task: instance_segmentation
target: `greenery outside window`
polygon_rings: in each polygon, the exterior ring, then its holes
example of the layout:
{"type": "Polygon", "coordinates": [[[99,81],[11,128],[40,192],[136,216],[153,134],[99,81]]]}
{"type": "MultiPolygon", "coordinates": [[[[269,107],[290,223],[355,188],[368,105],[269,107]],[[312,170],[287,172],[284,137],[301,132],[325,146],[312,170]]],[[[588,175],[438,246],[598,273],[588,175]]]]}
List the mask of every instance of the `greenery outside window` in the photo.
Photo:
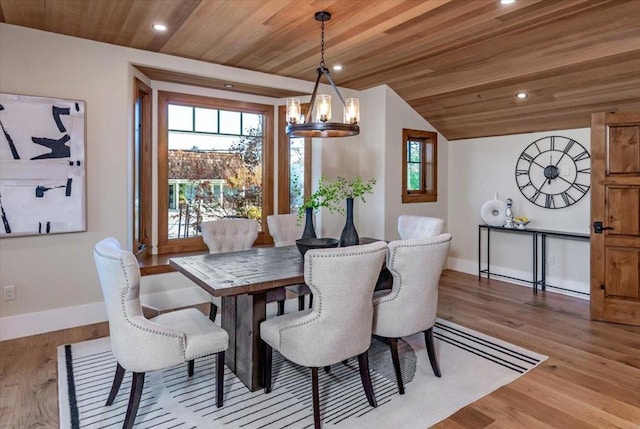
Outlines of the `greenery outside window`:
{"type": "Polygon", "coordinates": [[[403,165],[402,184],[402,203],[428,202],[433,202],[437,201],[437,133],[417,130],[403,129],[403,154],[402,161],[403,165]]]}
{"type": "Polygon", "coordinates": [[[160,91],[158,97],[158,254],[207,249],[200,236],[200,223],[210,220],[232,217],[256,218],[261,226],[256,245],[272,242],[262,226],[266,224],[266,216],[273,213],[273,106],[160,91]]]}

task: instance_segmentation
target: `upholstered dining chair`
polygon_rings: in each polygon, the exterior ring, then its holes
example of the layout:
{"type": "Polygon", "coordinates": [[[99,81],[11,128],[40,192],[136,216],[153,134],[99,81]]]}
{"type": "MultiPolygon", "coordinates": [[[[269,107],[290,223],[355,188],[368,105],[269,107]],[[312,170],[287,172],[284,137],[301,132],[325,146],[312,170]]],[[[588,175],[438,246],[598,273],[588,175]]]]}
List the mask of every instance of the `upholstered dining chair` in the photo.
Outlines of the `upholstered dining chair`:
{"type": "Polygon", "coordinates": [[[445,221],[439,218],[423,216],[401,215],[398,218],[398,232],[402,240],[413,239],[417,239],[430,237],[442,234],[444,231],[445,225],[445,221]]]}
{"type": "MultiPolygon", "coordinates": [[[[295,245],[295,241],[302,236],[304,226],[298,222],[298,216],[294,214],[267,215],[267,222],[270,234],[272,235],[276,247],[295,245]]],[[[298,297],[298,311],[304,310],[305,304],[305,295],[309,294],[309,309],[312,305],[313,297],[309,288],[306,284],[302,283],[297,285],[286,286],[285,289],[298,297]]]]}
{"type": "Polygon", "coordinates": [[[441,373],[436,356],[432,331],[436,318],[439,280],[451,242],[451,234],[446,233],[434,237],[412,240],[403,240],[393,241],[388,244],[388,252],[386,266],[393,276],[392,290],[377,291],[374,295],[373,335],[388,338],[400,394],[404,394],[404,390],[397,347],[397,339],[424,331],[426,346],[431,366],[436,376],[440,377],[441,373]]]}
{"type": "Polygon", "coordinates": [[[229,341],[227,332],[213,323],[197,309],[180,310],[158,315],[150,319],[145,318],[139,299],[140,275],[138,263],[133,254],[122,249],[115,238],[106,238],[95,245],[94,258],[105,301],[108,317],[112,352],[117,362],[114,380],[106,403],[107,407],[112,404],[119,390],[126,369],[133,372],[133,379],[123,428],[131,428],[135,420],[144,385],[145,373],[174,366],[183,363],[188,363],[188,375],[193,376],[195,358],[217,354],[216,395],[216,405],[220,408],[223,404],[224,355],[229,341]]]}
{"type": "Polygon", "coordinates": [[[276,349],[287,359],[297,364],[311,368],[312,380],[312,393],[315,428],[321,426],[318,387],[318,368],[332,365],[358,355],[361,380],[369,403],[373,407],[377,406],[370,378],[367,353],[370,345],[373,311],[372,298],[375,285],[386,254],[387,246],[385,242],[375,242],[370,244],[343,248],[310,250],[306,252],[304,259],[304,272],[305,282],[310,288],[315,297],[312,308],[269,319],[260,324],[260,336],[266,344],[264,371],[265,394],[271,391],[272,350],[276,349]]]}
{"type": "MultiPolygon", "coordinates": [[[[203,239],[209,250],[210,254],[217,253],[241,251],[251,249],[258,235],[259,226],[257,220],[253,219],[237,218],[230,218],[203,222],[201,225],[201,232],[203,239]]],[[[266,303],[277,302],[278,306],[277,315],[283,314],[286,294],[283,288],[278,288],[267,292],[266,303]]],[[[221,298],[212,296],[211,299],[209,318],[213,321],[215,321],[218,309],[221,305],[221,298]]]]}

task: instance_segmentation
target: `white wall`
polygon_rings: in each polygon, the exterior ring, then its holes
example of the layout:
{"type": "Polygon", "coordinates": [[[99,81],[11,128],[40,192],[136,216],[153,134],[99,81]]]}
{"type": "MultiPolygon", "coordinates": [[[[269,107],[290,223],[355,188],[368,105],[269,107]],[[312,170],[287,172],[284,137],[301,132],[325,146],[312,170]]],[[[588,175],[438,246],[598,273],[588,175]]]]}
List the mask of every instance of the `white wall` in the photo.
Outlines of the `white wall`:
{"type": "Polygon", "coordinates": [[[365,204],[359,201],[355,204],[356,227],[360,236],[366,236],[390,240],[399,239],[397,231],[397,219],[400,214],[407,214],[439,217],[446,220],[448,207],[447,198],[448,191],[447,178],[448,141],[438,132],[438,202],[427,203],[402,203],[402,168],[403,128],[437,132],[433,127],[390,88],[384,85],[360,92],[362,122],[368,124],[361,134],[362,141],[359,147],[359,174],[366,180],[375,176],[377,182],[373,195],[367,195],[365,204]]]}
{"type": "MultiPolygon", "coordinates": [[[[137,74],[131,63],[221,79],[310,93],[314,83],[292,79],[79,39],[0,23],[0,92],[84,100],[86,104],[87,226],[87,232],[60,235],[6,238],[0,241],[0,286],[17,285],[16,301],[0,302],[0,340],[106,320],[102,296],[94,266],[92,251],[94,244],[106,236],[115,236],[125,247],[129,244],[131,215],[130,190],[132,142],[132,110],[133,76],[137,74]]],[[[357,169],[350,160],[357,151],[358,138],[353,138],[355,146],[320,141],[316,144],[318,165],[313,167],[317,178],[326,167],[327,174],[357,174],[357,169]]],[[[154,301],[161,292],[178,304],[185,296],[198,295],[192,284],[174,274],[144,277],[141,290],[154,301]]],[[[191,93],[214,93],[210,90],[187,88],[191,93]]],[[[223,95],[245,100],[242,94],[230,95],[226,91],[223,95]]],[[[152,86],[162,86],[151,81],[152,86]]]]}
{"type": "MultiPolygon", "coordinates": [[[[574,205],[560,209],[545,209],[530,203],[520,192],[515,181],[515,165],[520,154],[532,142],[545,136],[558,135],[574,139],[590,151],[590,130],[588,128],[451,141],[449,147],[449,207],[448,211],[449,229],[454,238],[450,253],[449,268],[460,271],[477,274],[478,238],[478,224],[483,223],[480,214],[480,207],[497,193],[499,199],[513,198],[513,216],[526,216],[532,220],[528,227],[554,230],[589,233],[590,223],[590,192],[574,205]]],[[[547,267],[547,283],[582,292],[589,292],[589,242],[583,241],[548,239],[547,255],[553,255],[554,264],[547,267]]],[[[532,241],[530,236],[504,233],[491,233],[491,271],[520,278],[531,279],[532,267],[532,241]]],[[[486,261],[486,238],[483,238],[483,261],[486,261]]]]}

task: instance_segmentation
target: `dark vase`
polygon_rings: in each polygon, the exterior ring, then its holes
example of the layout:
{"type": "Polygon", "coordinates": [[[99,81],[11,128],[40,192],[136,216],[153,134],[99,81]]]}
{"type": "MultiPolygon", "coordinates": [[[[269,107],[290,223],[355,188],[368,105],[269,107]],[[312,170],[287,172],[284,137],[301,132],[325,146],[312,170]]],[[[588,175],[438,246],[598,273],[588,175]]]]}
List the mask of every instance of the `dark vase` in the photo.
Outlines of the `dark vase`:
{"type": "Polygon", "coordinates": [[[346,215],[346,222],[340,237],[340,241],[339,243],[340,247],[344,247],[351,246],[359,244],[359,237],[354,225],[353,220],[353,206],[354,198],[347,198],[346,201],[347,212],[346,215]]]}
{"type": "Polygon", "coordinates": [[[313,222],[313,208],[305,208],[305,227],[301,238],[317,238],[316,233],[313,222]]]}

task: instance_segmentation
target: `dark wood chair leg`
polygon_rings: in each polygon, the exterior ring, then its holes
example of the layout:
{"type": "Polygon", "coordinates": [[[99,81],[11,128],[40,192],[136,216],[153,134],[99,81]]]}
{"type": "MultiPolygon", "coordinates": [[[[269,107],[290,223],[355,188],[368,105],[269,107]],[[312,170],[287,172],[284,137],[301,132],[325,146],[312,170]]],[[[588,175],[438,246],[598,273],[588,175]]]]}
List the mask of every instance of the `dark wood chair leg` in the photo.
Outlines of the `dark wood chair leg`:
{"type": "Polygon", "coordinates": [[[214,322],[216,318],[218,309],[217,305],[212,302],[210,305],[209,319],[214,322]]]}
{"type": "Polygon", "coordinates": [[[318,372],[318,368],[311,368],[312,374],[312,397],[314,417],[314,428],[317,429],[321,428],[321,426],[319,396],[318,372]]]}
{"type": "Polygon", "coordinates": [[[397,346],[397,339],[393,338],[394,339],[390,339],[390,345],[393,364],[396,375],[399,393],[401,395],[405,393],[403,383],[397,346]]]}
{"type": "Polygon", "coordinates": [[[216,361],[217,365],[216,384],[216,404],[218,408],[222,407],[223,403],[223,389],[224,379],[225,353],[226,352],[222,351],[217,354],[216,361]]]}
{"type": "Polygon", "coordinates": [[[264,371],[264,393],[271,393],[272,361],[272,348],[269,344],[265,343],[265,348],[264,371]]]}
{"type": "Polygon", "coordinates": [[[126,413],[125,420],[123,425],[123,429],[131,429],[134,423],[139,406],[140,401],[144,385],[145,373],[137,373],[133,372],[133,378],[128,406],[126,413]]]}
{"type": "Polygon", "coordinates": [[[361,379],[365,393],[370,405],[373,407],[377,407],[377,404],[373,390],[370,375],[368,361],[368,351],[366,351],[358,356],[358,360],[361,379]]]}
{"type": "Polygon", "coordinates": [[[193,376],[194,372],[195,360],[191,360],[189,361],[188,362],[188,376],[191,377],[193,376]]]}
{"type": "Polygon", "coordinates": [[[280,300],[278,301],[277,302],[278,309],[277,311],[277,315],[280,316],[284,314],[285,310],[285,300],[280,300]]]}
{"type": "Polygon", "coordinates": [[[435,375],[438,377],[441,377],[441,373],[435,352],[435,348],[433,336],[433,327],[425,331],[424,330],[425,340],[426,346],[430,362],[435,375]]]}
{"type": "Polygon", "coordinates": [[[125,371],[123,367],[117,362],[116,372],[115,373],[113,382],[110,393],[107,400],[106,405],[111,406],[118,392],[122,382],[125,371]]]}
{"type": "Polygon", "coordinates": [[[313,295],[311,292],[309,295],[309,309],[313,308],[312,307],[313,301],[313,295]]]}
{"type": "Polygon", "coordinates": [[[298,298],[298,311],[302,311],[304,310],[305,302],[305,295],[300,295],[298,298]]]}

